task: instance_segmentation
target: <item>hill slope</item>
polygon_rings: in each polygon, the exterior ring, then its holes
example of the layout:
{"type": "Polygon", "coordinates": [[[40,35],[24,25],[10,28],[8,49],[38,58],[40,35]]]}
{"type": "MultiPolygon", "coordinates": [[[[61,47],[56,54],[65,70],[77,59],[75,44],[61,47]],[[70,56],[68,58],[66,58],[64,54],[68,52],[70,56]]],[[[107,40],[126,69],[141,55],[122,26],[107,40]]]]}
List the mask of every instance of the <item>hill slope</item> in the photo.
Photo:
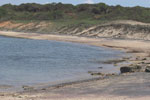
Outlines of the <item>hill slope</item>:
{"type": "Polygon", "coordinates": [[[58,24],[53,22],[47,21],[49,22],[44,21],[36,22],[27,22],[25,23],[21,22],[9,21],[5,21],[0,23],[0,29],[5,31],[7,30],[12,31],[35,32],[45,34],[53,34],[70,35],[81,36],[90,37],[94,37],[96,38],[101,37],[118,38],[139,39],[150,40],[150,24],[146,23],[139,22],[135,21],[127,20],[117,20],[119,21],[114,21],[103,23],[98,24],[94,25],[90,25],[88,26],[80,24],[78,25],[70,25],[66,26],[56,25],[58,24]]]}

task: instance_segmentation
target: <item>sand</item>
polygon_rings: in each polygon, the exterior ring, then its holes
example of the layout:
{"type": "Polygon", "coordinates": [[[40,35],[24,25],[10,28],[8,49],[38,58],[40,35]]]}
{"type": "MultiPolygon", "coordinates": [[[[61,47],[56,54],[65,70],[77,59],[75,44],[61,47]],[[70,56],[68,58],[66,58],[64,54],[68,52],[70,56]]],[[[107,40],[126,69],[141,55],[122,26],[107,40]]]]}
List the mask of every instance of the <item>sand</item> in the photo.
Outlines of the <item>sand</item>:
{"type": "MultiPolygon", "coordinates": [[[[139,72],[137,73],[131,73],[119,75],[112,76],[102,79],[79,83],[61,86],[59,87],[47,87],[43,89],[26,91],[21,92],[17,93],[8,93],[10,92],[4,93],[0,93],[0,100],[150,100],[150,84],[149,86],[150,80],[150,74],[148,73],[143,72],[139,72]]],[[[150,53],[150,41],[136,40],[119,39],[101,38],[93,38],[81,37],[73,36],[57,35],[41,34],[33,33],[13,32],[8,32],[0,31],[0,35],[4,36],[22,38],[34,39],[47,40],[53,40],[60,41],[73,42],[87,44],[97,46],[101,46],[109,48],[122,50],[126,52],[133,54],[133,58],[143,58],[147,57],[148,58],[150,53]]],[[[148,59],[147,62],[149,62],[150,60],[148,59]]]]}

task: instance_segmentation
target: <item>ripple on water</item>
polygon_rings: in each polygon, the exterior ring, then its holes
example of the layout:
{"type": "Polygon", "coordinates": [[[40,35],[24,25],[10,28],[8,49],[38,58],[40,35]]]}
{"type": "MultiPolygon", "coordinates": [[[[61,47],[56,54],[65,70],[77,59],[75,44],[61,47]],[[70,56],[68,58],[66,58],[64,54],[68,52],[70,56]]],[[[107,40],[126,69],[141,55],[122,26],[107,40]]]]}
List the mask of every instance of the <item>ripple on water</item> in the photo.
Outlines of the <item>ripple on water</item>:
{"type": "Polygon", "coordinates": [[[93,70],[100,70],[99,67],[104,66],[103,71],[111,70],[115,68],[111,65],[105,65],[97,63],[93,63],[95,59],[101,61],[119,57],[125,53],[122,52],[104,48],[86,45],[73,43],[62,42],[43,40],[36,40],[22,39],[12,38],[0,37],[0,84],[6,84],[16,86],[26,85],[30,85],[38,83],[57,82],[67,80],[73,80],[85,78],[89,78],[93,77],[91,76],[86,72],[93,70]]]}

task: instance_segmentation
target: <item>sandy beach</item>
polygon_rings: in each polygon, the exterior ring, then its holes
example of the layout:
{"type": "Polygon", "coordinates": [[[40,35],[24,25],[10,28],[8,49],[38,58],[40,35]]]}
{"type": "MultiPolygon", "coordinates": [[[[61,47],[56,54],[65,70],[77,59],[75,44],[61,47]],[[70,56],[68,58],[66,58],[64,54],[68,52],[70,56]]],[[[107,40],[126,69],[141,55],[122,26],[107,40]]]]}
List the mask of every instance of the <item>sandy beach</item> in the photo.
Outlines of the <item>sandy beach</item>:
{"type": "MultiPolygon", "coordinates": [[[[42,89],[32,90],[25,91],[17,93],[0,93],[0,100],[149,100],[150,98],[150,75],[149,73],[141,72],[137,72],[133,73],[130,73],[118,75],[110,76],[103,79],[96,80],[85,82],[73,84],[59,86],[53,87],[47,87],[42,89]]],[[[97,46],[101,46],[114,49],[122,50],[133,55],[130,59],[126,59],[133,64],[141,64],[141,66],[145,66],[149,65],[150,61],[149,56],[150,58],[150,41],[138,40],[121,39],[101,38],[94,38],[80,37],[74,36],[56,35],[42,34],[34,33],[12,32],[0,31],[0,35],[3,36],[32,39],[49,40],[72,42],[85,44],[97,46]]]]}

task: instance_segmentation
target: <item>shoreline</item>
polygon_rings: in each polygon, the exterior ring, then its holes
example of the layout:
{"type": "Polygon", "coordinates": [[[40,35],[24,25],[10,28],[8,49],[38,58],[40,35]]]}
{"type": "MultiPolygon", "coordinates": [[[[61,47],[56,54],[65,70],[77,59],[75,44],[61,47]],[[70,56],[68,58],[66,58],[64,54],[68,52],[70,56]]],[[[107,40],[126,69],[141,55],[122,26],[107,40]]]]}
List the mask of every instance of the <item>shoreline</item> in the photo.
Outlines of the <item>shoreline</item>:
{"type": "MultiPolygon", "coordinates": [[[[37,89],[35,90],[39,90],[46,87],[46,88],[49,87],[53,88],[66,86],[67,85],[75,84],[79,84],[81,83],[94,81],[103,79],[108,77],[112,75],[112,74],[117,75],[121,74],[118,72],[119,70],[118,68],[118,71],[116,72],[104,72],[100,73],[104,75],[91,75],[94,74],[100,74],[99,71],[90,71],[90,70],[86,73],[88,74],[92,76],[93,77],[86,77],[73,80],[67,80],[61,81],[57,83],[58,82],[55,82],[51,84],[49,82],[47,83],[40,83],[29,85],[25,85],[27,87],[32,90],[32,88],[37,89]]],[[[21,35],[19,37],[15,36],[13,34],[10,36],[11,35],[4,36],[6,35],[0,35],[0,36],[5,37],[16,38],[28,39],[32,39],[34,37],[29,38],[31,37],[27,37],[25,38],[24,35],[24,34],[28,35],[28,34],[29,33],[23,33],[23,35],[22,35],[17,32],[17,33],[17,34],[21,35]]],[[[18,90],[15,89],[15,91],[13,91],[13,88],[12,90],[11,88],[12,92],[20,92],[24,91],[23,88],[18,90]]],[[[107,64],[108,62],[108,65],[111,61],[110,62],[106,60],[107,61],[97,62],[98,63],[102,64],[106,63],[107,64]]],[[[126,57],[124,56],[120,56],[119,58],[112,58],[112,60],[118,61],[118,60],[116,59],[119,59],[123,57],[126,57]]],[[[47,35],[51,37],[52,36],[52,37],[54,36],[59,37],[59,35],[50,35],[46,34],[47,35]]],[[[38,33],[31,33],[35,35],[37,34],[38,36],[38,33]]],[[[91,46],[100,47],[100,46],[91,45],[91,46]]],[[[3,32],[4,31],[0,31],[0,32],[5,33],[5,31],[3,32]]],[[[16,33],[16,32],[8,32],[11,33],[16,33]]],[[[80,37],[76,37],[76,35],[75,38],[82,38],[80,37]]],[[[58,41],[57,39],[55,40],[51,40],[54,41],[58,41]]],[[[65,42],[69,43],[66,39],[65,42]]],[[[6,92],[9,92],[9,90],[6,90],[6,92]]],[[[74,37],[74,36],[68,36],[70,37],[74,37]]],[[[113,66],[115,65],[111,64],[109,64],[113,66]]],[[[39,39],[42,40],[46,40],[44,39],[39,39]]],[[[78,43],[76,42],[71,42],[74,43],[78,43]]],[[[82,44],[85,45],[87,43],[82,44]]],[[[22,88],[24,85],[21,86],[22,88]]],[[[87,37],[82,37],[84,38],[85,38],[87,37]]],[[[64,42],[63,39],[62,42],[64,42]]],[[[108,49],[112,50],[109,48],[108,48],[108,49]]],[[[123,62],[121,61],[119,61],[119,62],[123,62]]],[[[30,36],[31,36],[33,35],[29,35],[30,36]]],[[[96,38],[91,38],[94,39],[96,38]]],[[[88,39],[90,39],[89,37],[88,39]]],[[[47,40],[49,40],[48,38],[47,40]]],[[[81,44],[83,43],[79,43],[81,44]]],[[[89,45],[88,43],[87,45],[89,45]]],[[[13,87],[12,85],[11,87],[13,87]]]]}
{"type": "Polygon", "coordinates": [[[21,32],[5,31],[0,31],[0,36],[10,37],[15,38],[19,38],[41,40],[53,40],[57,41],[72,42],[86,44],[96,46],[107,47],[113,49],[125,50],[125,52],[127,48],[128,49],[141,48],[135,45],[131,45],[137,43],[142,43],[145,45],[138,45],[143,47],[147,46],[147,43],[145,42],[150,42],[149,40],[142,40],[130,39],[110,38],[95,38],[75,36],[67,35],[61,35],[47,34],[33,33],[21,32]],[[126,43],[126,44],[124,43],[125,41],[126,43]],[[99,43],[96,43],[97,42],[99,43]],[[129,43],[131,44],[128,44],[129,43]],[[124,45],[121,45],[122,44],[124,45]]]}
{"type": "MultiPolygon", "coordinates": [[[[119,39],[103,38],[90,38],[84,37],[72,36],[58,35],[40,34],[36,33],[32,33],[14,32],[10,32],[0,31],[0,36],[4,36],[18,38],[32,39],[47,40],[63,41],[66,42],[72,42],[86,44],[96,46],[105,47],[113,49],[122,50],[133,55],[132,59],[135,59],[139,57],[142,59],[148,56],[149,54],[150,44],[149,46],[150,41],[138,40],[130,40],[122,39],[124,40],[119,39]]],[[[84,84],[84,82],[88,82],[90,83],[95,81],[93,80],[97,80],[101,81],[101,79],[99,79],[95,78],[97,79],[88,80],[84,80],[80,82],[74,82],[59,84],[51,88],[55,88],[57,89],[62,88],[69,85],[69,86],[81,84],[84,84]],[[78,84],[73,84],[76,83],[78,84]]],[[[36,90],[35,89],[36,93],[37,91],[39,92],[45,90],[47,90],[47,88],[42,88],[44,89],[36,90]]],[[[31,93],[32,95],[32,90],[28,90],[30,91],[25,91],[25,95],[27,93],[31,93]]],[[[7,98],[5,95],[3,100],[7,100],[7,98]],[[6,97],[6,99],[4,98],[6,97]]],[[[33,89],[33,91],[34,95],[35,93],[33,89]]],[[[116,77],[114,76],[109,76],[112,77],[116,77]]],[[[103,80],[107,80],[107,77],[106,79],[103,80]]],[[[88,100],[88,97],[87,99],[84,100],[88,100]]],[[[115,76],[118,77],[120,76],[115,76]]],[[[21,99],[24,100],[26,99],[21,99]]],[[[50,88],[49,86],[48,88],[50,88]]],[[[17,100],[16,98],[15,100],[17,100]]],[[[12,97],[12,94],[11,95],[12,97]]],[[[18,99],[18,96],[17,97],[18,99]]]]}
{"type": "Polygon", "coordinates": [[[117,38],[119,39],[109,38],[97,38],[81,37],[77,36],[61,35],[46,34],[32,33],[17,32],[7,31],[0,31],[0,36],[10,37],[15,38],[32,39],[43,40],[52,40],[56,41],[69,42],[85,44],[99,47],[103,47],[117,50],[120,50],[133,55],[135,57],[141,56],[145,57],[149,52],[150,47],[149,45],[150,41],[148,40],[142,40],[126,39],[121,39],[117,38]]]}

